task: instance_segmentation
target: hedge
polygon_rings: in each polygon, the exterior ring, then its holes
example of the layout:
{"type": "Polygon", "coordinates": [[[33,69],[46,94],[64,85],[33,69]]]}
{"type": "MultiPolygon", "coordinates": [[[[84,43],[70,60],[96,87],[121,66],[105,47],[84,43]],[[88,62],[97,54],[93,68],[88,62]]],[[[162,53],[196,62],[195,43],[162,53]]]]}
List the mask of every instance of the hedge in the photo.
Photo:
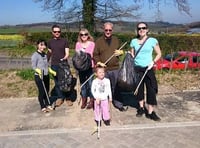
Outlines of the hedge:
{"type": "MultiPolygon", "coordinates": [[[[152,34],[148,35],[157,38],[158,41],[162,51],[162,54],[165,55],[168,53],[169,53],[182,50],[189,51],[195,51],[200,52],[200,34],[152,34]]],[[[40,33],[32,33],[25,36],[26,42],[30,44],[34,44],[40,38],[42,38],[48,40],[52,37],[51,33],[47,32],[44,32],[40,33]]],[[[76,41],[77,41],[78,32],[69,32],[65,33],[62,33],[61,36],[67,39],[69,43],[70,49],[74,49],[76,41]]],[[[129,50],[130,48],[129,46],[131,39],[135,37],[135,34],[116,33],[113,35],[115,35],[119,38],[123,45],[124,42],[128,42],[128,43],[124,49],[129,50]]],[[[99,32],[95,33],[93,35],[95,39],[101,35],[103,34],[99,32]]]]}

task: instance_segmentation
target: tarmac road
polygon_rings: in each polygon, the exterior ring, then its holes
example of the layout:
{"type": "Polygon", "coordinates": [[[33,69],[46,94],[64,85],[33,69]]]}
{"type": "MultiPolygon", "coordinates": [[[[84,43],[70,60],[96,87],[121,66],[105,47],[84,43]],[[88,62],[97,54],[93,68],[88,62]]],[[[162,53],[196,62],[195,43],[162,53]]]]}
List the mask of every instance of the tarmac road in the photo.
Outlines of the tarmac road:
{"type": "Polygon", "coordinates": [[[77,147],[82,148],[89,147],[106,148],[127,148],[131,147],[140,148],[199,148],[200,144],[199,140],[200,138],[200,90],[195,91],[173,92],[167,94],[158,94],[158,108],[155,110],[162,119],[159,123],[148,119],[144,116],[138,119],[135,115],[136,113],[135,102],[132,95],[127,94],[123,101],[130,107],[127,112],[120,112],[112,106],[112,117],[111,126],[106,127],[103,123],[101,128],[99,141],[97,138],[97,134],[91,135],[94,130],[95,124],[93,120],[93,114],[92,110],[81,110],[76,101],[72,107],[69,107],[65,104],[53,111],[47,114],[42,113],[39,109],[39,106],[36,98],[0,99],[0,116],[1,120],[0,129],[0,147],[3,148],[55,148],[77,147]]]}

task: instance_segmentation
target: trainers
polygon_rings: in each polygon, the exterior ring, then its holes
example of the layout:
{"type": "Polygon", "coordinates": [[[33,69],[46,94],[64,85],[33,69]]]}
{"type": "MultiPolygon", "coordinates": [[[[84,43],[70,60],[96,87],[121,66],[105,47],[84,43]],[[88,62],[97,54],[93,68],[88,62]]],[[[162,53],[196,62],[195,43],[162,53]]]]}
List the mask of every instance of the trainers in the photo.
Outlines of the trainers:
{"type": "Polygon", "coordinates": [[[104,123],[106,126],[110,126],[110,120],[105,120],[104,123]]]}
{"type": "Polygon", "coordinates": [[[41,111],[45,113],[47,113],[48,112],[47,108],[42,108],[41,111]]]}
{"type": "Polygon", "coordinates": [[[124,107],[119,108],[119,111],[124,112],[128,110],[128,106],[124,107]]]}
{"type": "Polygon", "coordinates": [[[54,110],[52,106],[48,105],[50,106],[47,106],[47,109],[50,111],[54,110]]]}
{"type": "Polygon", "coordinates": [[[140,107],[137,111],[136,117],[141,117],[145,112],[144,108],[142,107],[140,107]]]}
{"type": "Polygon", "coordinates": [[[56,101],[55,106],[58,107],[62,105],[64,101],[62,100],[64,99],[58,98],[56,101]]]}
{"type": "Polygon", "coordinates": [[[146,114],[146,117],[155,121],[160,121],[161,120],[160,117],[158,117],[154,111],[150,114],[146,114]]]}
{"type": "Polygon", "coordinates": [[[67,107],[68,106],[72,106],[73,104],[74,103],[70,100],[66,100],[67,107]]]}

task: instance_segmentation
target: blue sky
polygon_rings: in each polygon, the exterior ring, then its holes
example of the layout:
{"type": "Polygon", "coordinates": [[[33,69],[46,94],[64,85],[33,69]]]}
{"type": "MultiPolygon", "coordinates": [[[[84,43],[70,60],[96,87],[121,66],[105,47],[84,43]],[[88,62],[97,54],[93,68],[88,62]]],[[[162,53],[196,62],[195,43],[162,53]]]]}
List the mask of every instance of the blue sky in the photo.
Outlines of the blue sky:
{"type": "MultiPolygon", "coordinates": [[[[0,10],[0,25],[7,25],[26,24],[30,23],[47,22],[54,21],[53,18],[53,14],[42,10],[42,4],[33,2],[33,0],[3,0],[1,1],[0,10]]],[[[190,7],[191,9],[191,13],[192,17],[189,16],[185,14],[181,14],[177,9],[177,8],[173,7],[172,3],[170,7],[163,4],[161,5],[162,9],[162,15],[163,21],[169,22],[172,23],[188,23],[196,21],[200,21],[199,9],[200,5],[200,0],[189,0],[190,7]]],[[[132,20],[135,21],[155,21],[154,13],[155,9],[153,11],[148,8],[148,3],[143,3],[144,7],[140,13],[142,14],[142,18],[137,20],[132,20]]],[[[127,1],[125,2],[129,2],[131,1],[127,1]]]]}

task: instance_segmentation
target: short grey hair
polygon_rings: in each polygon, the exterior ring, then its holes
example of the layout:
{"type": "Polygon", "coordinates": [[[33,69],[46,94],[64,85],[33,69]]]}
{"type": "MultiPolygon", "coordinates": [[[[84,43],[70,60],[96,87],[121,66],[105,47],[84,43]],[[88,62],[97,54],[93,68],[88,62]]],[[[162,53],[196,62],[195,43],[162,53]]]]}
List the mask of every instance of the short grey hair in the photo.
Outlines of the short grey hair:
{"type": "Polygon", "coordinates": [[[113,29],[114,24],[113,26],[113,23],[109,22],[105,22],[104,25],[104,29],[105,27],[105,26],[110,25],[113,29]]]}

